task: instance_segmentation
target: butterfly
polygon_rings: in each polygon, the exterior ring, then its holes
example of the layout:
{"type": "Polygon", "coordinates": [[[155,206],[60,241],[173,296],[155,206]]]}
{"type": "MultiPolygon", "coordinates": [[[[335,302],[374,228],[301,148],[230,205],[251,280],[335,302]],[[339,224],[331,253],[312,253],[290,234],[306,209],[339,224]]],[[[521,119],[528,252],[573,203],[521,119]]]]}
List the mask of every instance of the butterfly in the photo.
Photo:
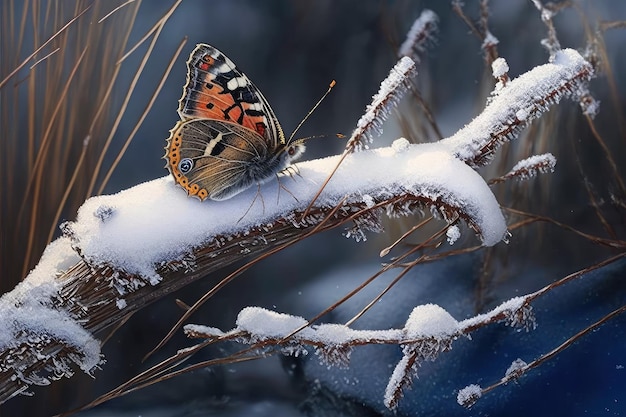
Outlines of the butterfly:
{"type": "Polygon", "coordinates": [[[206,44],[198,44],[187,61],[187,81],[183,88],[183,94],[179,102],[178,112],[181,119],[170,132],[165,152],[166,166],[176,182],[190,195],[200,199],[223,200],[230,198],[254,184],[260,184],[269,180],[287,167],[305,151],[303,140],[287,140],[275,114],[260,91],[245,74],[240,71],[232,61],[216,48],[206,44]]]}

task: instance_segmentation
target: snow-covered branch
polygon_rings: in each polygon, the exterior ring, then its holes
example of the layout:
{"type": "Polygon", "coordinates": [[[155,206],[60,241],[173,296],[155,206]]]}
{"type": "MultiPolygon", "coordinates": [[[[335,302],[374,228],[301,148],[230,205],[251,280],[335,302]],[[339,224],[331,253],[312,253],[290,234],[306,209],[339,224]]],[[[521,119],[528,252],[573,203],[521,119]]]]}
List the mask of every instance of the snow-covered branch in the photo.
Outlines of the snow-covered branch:
{"type": "Polygon", "coordinates": [[[575,50],[565,49],[556,53],[550,63],[536,67],[495,91],[483,112],[455,134],[439,142],[443,146],[453,155],[473,166],[480,166],[489,163],[500,146],[513,139],[534,120],[563,98],[572,96],[576,101],[581,96],[586,96],[586,84],[594,75],[593,67],[575,50]]]}
{"type": "Polygon", "coordinates": [[[331,366],[348,367],[350,360],[350,355],[354,348],[363,345],[380,345],[391,344],[401,346],[403,355],[391,375],[385,391],[384,404],[392,410],[396,407],[404,392],[412,383],[421,364],[426,361],[434,361],[440,353],[448,351],[452,348],[452,344],[458,337],[469,334],[478,328],[490,323],[504,321],[513,326],[520,327],[528,327],[534,323],[529,304],[531,297],[518,297],[504,303],[488,313],[459,322],[441,307],[433,304],[421,305],[414,308],[402,329],[374,330],[355,330],[343,324],[324,324],[310,325],[304,318],[276,312],[257,307],[247,307],[239,313],[235,328],[227,332],[214,328],[194,324],[185,326],[185,332],[189,337],[213,340],[232,340],[252,346],[256,356],[260,351],[265,354],[276,353],[299,356],[308,354],[308,348],[312,348],[321,361],[331,366]]]}
{"type": "MultiPolygon", "coordinates": [[[[350,227],[345,234],[363,240],[366,231],[381,231],[380,215],[399,216],[422,212],[432,213],[445,220],[461,219],[474,231],[484,246],[493,246],[507,237],[507,228],[497,200],[486,182],[472,167],[488,162],[500,144],[512,138],[527,124],[565,96],[574,95],[593,74],[591,67],[575,50],[565,50],[556,54],[553,62],[533,69],[497,91],[482,114],[455,135],[438,143],[413,145],[404,139],[397,139],[391,147],[341,155],[297,164],[297,172],[285,172],[274,181],[246,191],[229,200],[209,203],[189,199],[170,177],[157,179],[112,195],[90,198],[80,209],[76,220],[63,225],[64,235],[50,246],[24,283],[0,300],[1,327],[0,354],[1,359],[0,401],[4,401],[34,384],[48,384],[48,380],[71,375],[73,365],[89,373],[100,364],[99,346],[93,335],[119,322],[123,317],[209,273],[240,260],[243,256],[256,255],[286,246],[314,233],[344,225],[350,227]],[[316,192],[335,169],[335,173],[310,208],[316,192]]],[[[355,144],[372,128],[376,129],[392,92],[399,91],[414,66],[410,58],[403,58],[394,70],[400,74],[381,87],[380,100],[375,99],[367,113],[375,113],[374,120],[363,118],[355,131],[363,130],[355,144]]],[[[399,378],[398,388],[405,387],[404,377],[399,378]]]]}

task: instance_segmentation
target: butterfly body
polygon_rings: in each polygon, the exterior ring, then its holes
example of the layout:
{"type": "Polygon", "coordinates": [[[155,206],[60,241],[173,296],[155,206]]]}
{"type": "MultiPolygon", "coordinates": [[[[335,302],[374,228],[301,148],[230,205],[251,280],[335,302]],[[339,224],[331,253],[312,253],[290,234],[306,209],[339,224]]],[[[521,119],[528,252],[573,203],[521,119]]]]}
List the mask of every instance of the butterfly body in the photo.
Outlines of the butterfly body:
{"type": "Polygon", "coordinates": [[[186,190],[189,195],[203,199],[222,200],[232,197],[255,183],[260,184],[274,177],[304,151],[304,143],[297,141],[290,143],[286,139],[280,124],[266,100],[258,89],[228,58],[214,47],[200,43],[192,53],[187,63],[188,75],[179,104],[179,114],[181,119],[171,131],[167,142],[165,158],[168,168],[177,184],[186,190]]]}

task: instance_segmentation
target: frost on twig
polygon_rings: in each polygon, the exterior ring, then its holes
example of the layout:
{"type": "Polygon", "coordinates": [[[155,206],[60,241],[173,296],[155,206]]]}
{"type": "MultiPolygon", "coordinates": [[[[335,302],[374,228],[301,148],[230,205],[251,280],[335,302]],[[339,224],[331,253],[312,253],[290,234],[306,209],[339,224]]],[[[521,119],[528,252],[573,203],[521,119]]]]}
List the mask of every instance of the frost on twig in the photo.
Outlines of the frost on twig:
{"type": "Polygon", "coordinates": [[[553,173],[556,165],[556,159],[551,153],[545,153],[547,154],[535,155],[520,161],[516,164],[513,167],[509,172],[502,176],[491,180],[488,182],[491,184],[503,182],[509,179],[516,179],[521,181],[530,179],[542,173],[553,173]]]}
{"type": "Polygon", "coordinates": [[[322,362],[330,366],[349,367],[350,355],[354,348],[364,345],[397,345],[401,347],[403,355],[391,374],[385,392],[383,402],[388,409],[395,409],[407,388],[411,386],[422,362],[435,360],[439,354],[450,350],[454,341],[460,336],[468,335],[479,328],[491,323],[505,322],[513,326],[529,328],[535,325],[529,304],[534,294],[509,300],[489,312],[459,322],[440,306],[431,304],[414,307],[402,329],[374,330],[355,330],[343,324],[311,324],[304,318],[276,312],[258,307],[246,307],[239,313],[235,328],[227,332],[215,328],[192,324],[184,327],[187,337],[213,340],[231,340],[250,346],[255,355],[278,353],[297,356],[308,354],[309,349],[313,349],[322,362]]]}
{"type": "Polygon", "coordinates": [[[397,104],[402,96],[408,88],[408,83],[411,77],[415,75],[416,69],[416,63],[410,58],[404,55],[391,70],[387,78],[381,84],[378,93],[373,96],[371,104],[367,106],[364,114],[357,123],[357,127],[353,132],[346,145],[346,153],[350,153],[368,148],[374,137],[380,135],[383,123],[387,118],[390,112],[397,104]]]}
{"type": "Polygon", "coordinates": [[[398,53],[398,57],[410,57],[414,62],[419,62],[421,56],[437,30],[438,18],[437,14],[431,10],[425,9],[413,23],[404,41],[399,48],[398,53]]]}
{"type": "Polygon", "coordinates": [[[557,52],[550,63],[539,66],[511,81],[504,87],[496,91],[481,114],[452,136],[439,142],[458,158],[473,166],[480,166],[489,163],[500,146],[516,137],[522,129],[528,126],[531,121],[537,118],[552,105],[558,103],[562,98],[569,97],[579,98],[580,94],[586,92],[586,83],[595,75],[592,66],[577,52],[570,48],[557,52]]]}

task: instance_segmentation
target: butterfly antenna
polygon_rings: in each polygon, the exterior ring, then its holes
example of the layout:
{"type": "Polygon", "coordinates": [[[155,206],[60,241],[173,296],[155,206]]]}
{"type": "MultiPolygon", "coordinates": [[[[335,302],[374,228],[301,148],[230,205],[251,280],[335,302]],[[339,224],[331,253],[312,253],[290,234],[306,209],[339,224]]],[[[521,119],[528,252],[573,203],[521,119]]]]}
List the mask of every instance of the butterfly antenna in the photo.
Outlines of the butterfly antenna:
{"type": "Polygon", "coordinates": [[[327,91],[324,94],[317,102],[313,107],[306,115],[291,134],[287,142],[288,143],[290,143],[297,132],[304,123],[321,103],[330,92],[335,85],[337,81],[333,80],[332,80],[329,86],[327,91]]]}

